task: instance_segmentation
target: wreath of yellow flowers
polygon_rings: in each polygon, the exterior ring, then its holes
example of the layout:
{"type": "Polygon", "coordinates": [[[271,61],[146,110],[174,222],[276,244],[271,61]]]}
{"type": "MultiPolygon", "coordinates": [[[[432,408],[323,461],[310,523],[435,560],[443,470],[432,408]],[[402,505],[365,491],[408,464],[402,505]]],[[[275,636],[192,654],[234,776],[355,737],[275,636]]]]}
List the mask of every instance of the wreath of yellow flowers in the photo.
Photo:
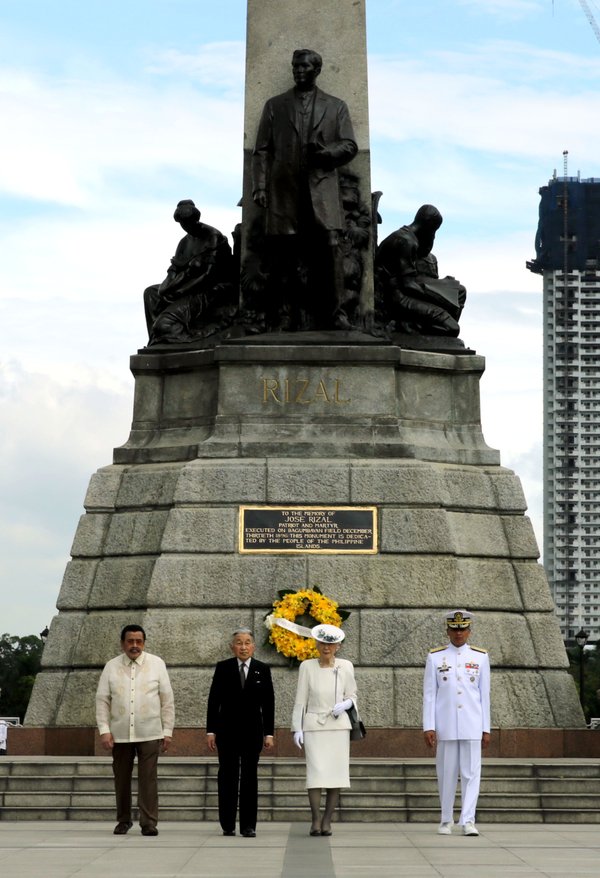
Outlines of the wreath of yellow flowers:
{"type": "Polygon", "coordinates": [[[350,612],[340,609],[338,603],[324,595],[317,586],[312,589],[289,592],[279,592],[279,599],[273,602],[273,611],[265,617],[265,624],[269,631],[267,642],[274,646],[276,650],[293,661],[301,662],[307,659],[317,658],[319,654],[313,638],[301,636],[274,623],[275,618],[284,618],[293,622],[300,616],[309,615],[316,623],[329,624],[341,627],[343,621],[348,618],[350,612]]]}

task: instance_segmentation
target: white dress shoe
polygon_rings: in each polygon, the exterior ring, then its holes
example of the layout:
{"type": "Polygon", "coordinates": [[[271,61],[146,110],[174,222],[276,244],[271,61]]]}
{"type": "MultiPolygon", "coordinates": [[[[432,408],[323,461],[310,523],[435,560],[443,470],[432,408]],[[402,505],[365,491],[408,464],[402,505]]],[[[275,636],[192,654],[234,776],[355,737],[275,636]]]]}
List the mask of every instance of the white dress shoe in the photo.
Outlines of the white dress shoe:
{"type": "Polygon", "coordinates": [[[466,822],[463,827],[463,836],[478,836],[479,834],[474,822],[466,822]]]}
{"type": "Polygon", "coordinates": [[[440,824],[438,828],[437,833],[441,835],[450,835],[452,830],[452,822],[446,822],[440,824]]]}

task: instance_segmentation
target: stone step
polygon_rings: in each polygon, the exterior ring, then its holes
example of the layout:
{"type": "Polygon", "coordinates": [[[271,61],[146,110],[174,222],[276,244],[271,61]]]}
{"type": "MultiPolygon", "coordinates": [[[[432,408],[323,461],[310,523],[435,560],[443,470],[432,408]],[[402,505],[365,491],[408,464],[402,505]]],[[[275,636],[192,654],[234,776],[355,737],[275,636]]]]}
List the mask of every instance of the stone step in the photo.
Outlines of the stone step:
{"type": "MultiPolygon", "coordinates": [[[[540,794],[540,792],[518,795],[512,793],[496,794],[482,789],[479,799],[479,809],[524,809],[531,808],[592,809],[599,806],[598,796],[575,793],[540,794]]],[[[2,804],[4,808],[27,807],[34,801],[39,807],[64,808],[111,808],[114,804],[113,791],[81,793],[70,791],[41,791],[37,794],[29,791],[5,792],[2,797],[2,804]]],[[[380,807],[418,809],[437,809],[439,801],[436,793],[426,794],[413,792],[401,793],[361,792],[354,790],[342,791],[341,802],[342,808],[357,808],[380,807]]],[[[160,795],[161,809],[173,807],[188,808],[217,808],[217,791],[186,793],[161,790],[160,795]]],[[[259,807],[285,808],[295,805],[305,806],[307,792],[303,791],[259,793],[258,798],[259,807]]]]}
{"type": "MultiPolygon", "coordinates": [[[[44,775],[0,776],[0,792],[28,791],[33,792],[57,792],[61,791],[77,793],[113,791],[113,780],[111,776],[96,776],[60,775],[56,777],[45,773],[44,775]]],[[[485,775],[482,779],[482,794],[563,793],[566,785],[571,785],[573,779],[566,777],[509,777],[496,778],[485,775]]],[[[437,794],[437,784],[435,778],[409,777],[400,776],[376,777],[352,774],[352,790],[357,793],[376,792],[437,794]]],[[[203,792],[214,788],[215,777],[198,775],[189,776],[187,772],[183,775],[159,775],[162,793],[175,792],[179,794],[203,792]]],[[[284,775],[271,778],[259,777],[258,788],[261,793],[305,792],[304,778],[297,775],[284,775]]],[[[576,786],[578,793],[600,794],[600,777],[587,778],[578,776],[576,786]]],[[[134,775],[132,787],[136,789],[137,781],[134,775]]]]}
{"type": "MultiPolygon", "coordinates": [[[[515,808],[488,809],[478,807],[478,822],[484,824],[503,823],[543,823],[600,824],[600,813],[597,808],[570,810],[556,809],[534,810],[523,810],[515,808]]],[[[7,807],[2,809],[2,819],[12,821],[99,821],[114,822],[114,805],[104,808],[64,808],[31,806],[18,808],[7,807]]],[[[342,807],[336,814],[336,822],[363,823],[387,822],[437,823],[439,819],[439,809],[395,808],[358,808],[342,807]]],[[[176,821],[218,822],[217,808],[164,808],[161,802],[160,819],[165,822],[176,821]]],[[[258,809],[258,822],[309,822],[308,806],[306,802],[302,807],[292,807],[272,809],[258,809]]]]}
{"type": "MultiPolygon", "coordinates": [[[[483,822],[544,822],[600,823],[600,763],[558,760],[542,762],[485,760],[477,818],[483,822]]],[[[114,820],[114,800],[111,763],[107,758],[17,758],[0,760],[0,804],[3,820],[114,820]]],[[[433,760],[369,760],[351,761],[352,789],[342,792],[339,819],[346,821],[438,822],[439,805],[433,760]]],[[[159,762],[161,820],[217,820],[216,759],[169,758],[159,762]]],[[[297,759],[261,761],[259,768],[259,820],[306,821],[308,812],[303,762],[297,759]]]]}
{"type": "MultiPolygon", "coordinates": [[[[40,776],[46,773],[53,777],[74,775],[113,778],[110,760],[103,757],[71,758],[63,760],[59,757],[13,757],[0,760],[0,778],[7,776],[40,776]]],[[[557,759],[552,762],[497,760],[483,760],[483,773],[486,778],[569,777],[600,777],[600,760],[571,762],[557,759]]],[[[362,760],[352,759],[351,764],[352,778],[402,776],[408,778],[430,778],[435,780],[435,766],[432,760],[414,761],[392,760],[362,760]]],[[[218,765],[216,758],[197,758],[173,757],[168,760],[163,757],[159,763],[159,774],[162,778],[185,775],[199,777],[208,776],[217,777],[218,765]]],[[[304,771],[304,761],[299,759],[291,760],[280,758],[272,761],[261,760],[258,767],[258,777],[293,777],[304,771]]]]}

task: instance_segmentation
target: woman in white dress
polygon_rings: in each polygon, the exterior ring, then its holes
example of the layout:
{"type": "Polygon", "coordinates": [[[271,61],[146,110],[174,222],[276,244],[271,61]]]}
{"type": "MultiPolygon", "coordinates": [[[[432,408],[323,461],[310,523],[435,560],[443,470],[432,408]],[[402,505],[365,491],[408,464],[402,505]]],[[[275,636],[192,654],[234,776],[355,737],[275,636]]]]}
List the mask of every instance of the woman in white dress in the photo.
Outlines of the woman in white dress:
{"type": "Polygon", "coordinates": [[[305,660],[300,666],[297,690],[292,719],[295,746],[306,749],[306,782],[312,818],[310,836],[330,836],[332,815],[339,801],[340,788],[349,788],[350,721],[346,712],[356,701],[357,690],[352,662],[335,657],[340,645],[345,636],[343,631],[335,626],[323,624],[311,629],[319,654],[319,659],[305,660]],[[326,789],[325,809],[322,818],[320,812],[322,788],[326,789]]]}

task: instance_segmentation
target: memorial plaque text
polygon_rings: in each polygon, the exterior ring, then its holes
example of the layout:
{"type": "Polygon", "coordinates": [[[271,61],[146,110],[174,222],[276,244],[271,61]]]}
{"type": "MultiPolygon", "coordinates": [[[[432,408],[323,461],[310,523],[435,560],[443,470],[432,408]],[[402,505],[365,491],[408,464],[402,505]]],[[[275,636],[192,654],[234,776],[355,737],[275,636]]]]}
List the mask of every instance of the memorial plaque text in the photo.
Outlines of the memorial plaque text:
{"type": "Polygon", "coordinates": [[[274,553],[297,552],[328,553],[356,553],[375,554],[377,550],[377,507],[299,507],[241,506],[240,510],[239,531],[239,550],[243,553],[274,553]]]}

